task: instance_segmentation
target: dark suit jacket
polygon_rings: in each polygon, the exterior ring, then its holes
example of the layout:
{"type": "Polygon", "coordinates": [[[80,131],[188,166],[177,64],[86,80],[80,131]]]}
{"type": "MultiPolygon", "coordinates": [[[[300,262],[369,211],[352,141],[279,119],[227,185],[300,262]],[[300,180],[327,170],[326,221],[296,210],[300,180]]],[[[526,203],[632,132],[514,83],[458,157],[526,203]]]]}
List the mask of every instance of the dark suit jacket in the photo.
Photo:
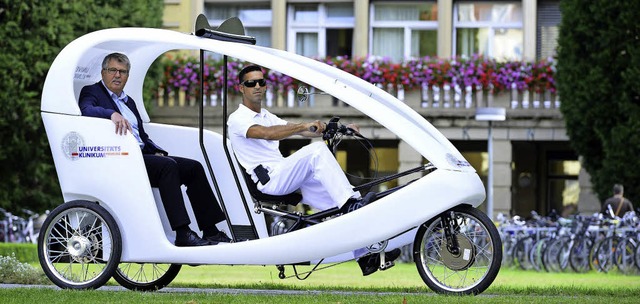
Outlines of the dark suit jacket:
{"type": "MultiPolygon", "coordinates": [[[[115,111],[122,115],[103,84],[100,81],[92,85],[88,85],[82,88],[79,98],[79,106],[83,116],[97,117],[100,118],[111,119],[111,116],[115,111]]],[[[133,100],[129,95],[127,105],[132,111],[136,117],[139,130],[139,134],[141,139],[145,144],[141,151],[145,154],[149,154],[162,153],[166,155],[169,154],[153,142],[145,131],[140,115],[133,100]]]]}

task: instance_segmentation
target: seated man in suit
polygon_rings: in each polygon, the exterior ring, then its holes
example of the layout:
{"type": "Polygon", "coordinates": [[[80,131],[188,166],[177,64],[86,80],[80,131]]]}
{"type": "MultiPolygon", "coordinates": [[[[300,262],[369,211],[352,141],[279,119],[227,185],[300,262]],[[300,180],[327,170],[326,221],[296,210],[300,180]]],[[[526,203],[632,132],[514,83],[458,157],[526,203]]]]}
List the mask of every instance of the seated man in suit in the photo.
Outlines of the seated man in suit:
{"type": "Polygon", "coordinates": [[[151,140],[145,131],[140,115],[132,98],[127,95],[123,90],[128,78],[131,65],[127,56],[120,53],[113,53],[106,56],[103,61],[101,74],[102,80],[94,84],[83,87],[80,94],[79,103],[82,115],[108,119],[114,122],[116,134],[125,135],[130,131],[134,136],[140,145],[151,186],[159,188],[161,198],[171,227],[176,233],[175,246],[191,246],[214,245],[220,242],[227,242],[231,241],[225,233],[218,230],[215,224],[226,219],[210,187],[202,165],[197,161],[190,159],[170,155],[151,140]],[[189,228],[190,220],[184,202],[180,186],[185,185],[199,227],[203,232],[202,238],[189,228]]]}

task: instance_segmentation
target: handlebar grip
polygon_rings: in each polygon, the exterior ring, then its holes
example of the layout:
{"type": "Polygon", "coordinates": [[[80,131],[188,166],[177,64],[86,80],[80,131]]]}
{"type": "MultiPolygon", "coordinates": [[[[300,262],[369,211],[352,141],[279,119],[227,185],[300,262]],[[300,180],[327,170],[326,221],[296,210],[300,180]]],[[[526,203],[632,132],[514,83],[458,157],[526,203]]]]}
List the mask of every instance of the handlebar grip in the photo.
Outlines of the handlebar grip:
{"type": "Polygon", "coordinates": [[[317,126],[311,126],[310,128],[309,126],[309,131],[312,132],[314,132],[314,134],[317,130],[318,129],[317,126]]]}

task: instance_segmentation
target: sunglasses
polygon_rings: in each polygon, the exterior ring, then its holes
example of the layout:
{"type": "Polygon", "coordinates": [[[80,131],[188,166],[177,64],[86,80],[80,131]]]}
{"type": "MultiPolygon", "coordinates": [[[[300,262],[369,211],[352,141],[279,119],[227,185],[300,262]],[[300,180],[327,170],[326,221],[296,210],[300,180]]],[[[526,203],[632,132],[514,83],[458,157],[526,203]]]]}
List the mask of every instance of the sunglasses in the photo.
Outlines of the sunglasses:
{"type": "Polygon", "coordinates": [[[257,80],[248,80],[243,82],[242,85],[246,87],[255,87],[257,83],[258,84],[262,87],[266,86],[266,82],[265,79],[259,79],[257,80]]]}

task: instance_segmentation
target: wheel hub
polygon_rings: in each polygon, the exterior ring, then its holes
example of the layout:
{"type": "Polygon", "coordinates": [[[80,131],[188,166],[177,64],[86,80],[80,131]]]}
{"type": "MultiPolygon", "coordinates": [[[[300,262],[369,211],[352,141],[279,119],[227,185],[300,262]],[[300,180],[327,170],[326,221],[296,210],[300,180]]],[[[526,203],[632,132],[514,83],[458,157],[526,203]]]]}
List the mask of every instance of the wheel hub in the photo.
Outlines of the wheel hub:
{"type": "Polygon", "coordinates": [[[447,246],[445,238],[441,245],[440,254],[442,258],[444,265],[450,269],[457,271],[466,269],[474,263],[475,259],[476,251],[475,247],[472,243],[466,236],[458,234],[456,236],[459,246],[457,250],[453,250],[447,246]]]}
{"type": "Polygon", "coordinates": [[[78,259],[89,255],[91,247],[91,241],[87,237],[81,236],[73,236],[67,241],[67,246],[69,253],[74,259],[78,259]]]}

